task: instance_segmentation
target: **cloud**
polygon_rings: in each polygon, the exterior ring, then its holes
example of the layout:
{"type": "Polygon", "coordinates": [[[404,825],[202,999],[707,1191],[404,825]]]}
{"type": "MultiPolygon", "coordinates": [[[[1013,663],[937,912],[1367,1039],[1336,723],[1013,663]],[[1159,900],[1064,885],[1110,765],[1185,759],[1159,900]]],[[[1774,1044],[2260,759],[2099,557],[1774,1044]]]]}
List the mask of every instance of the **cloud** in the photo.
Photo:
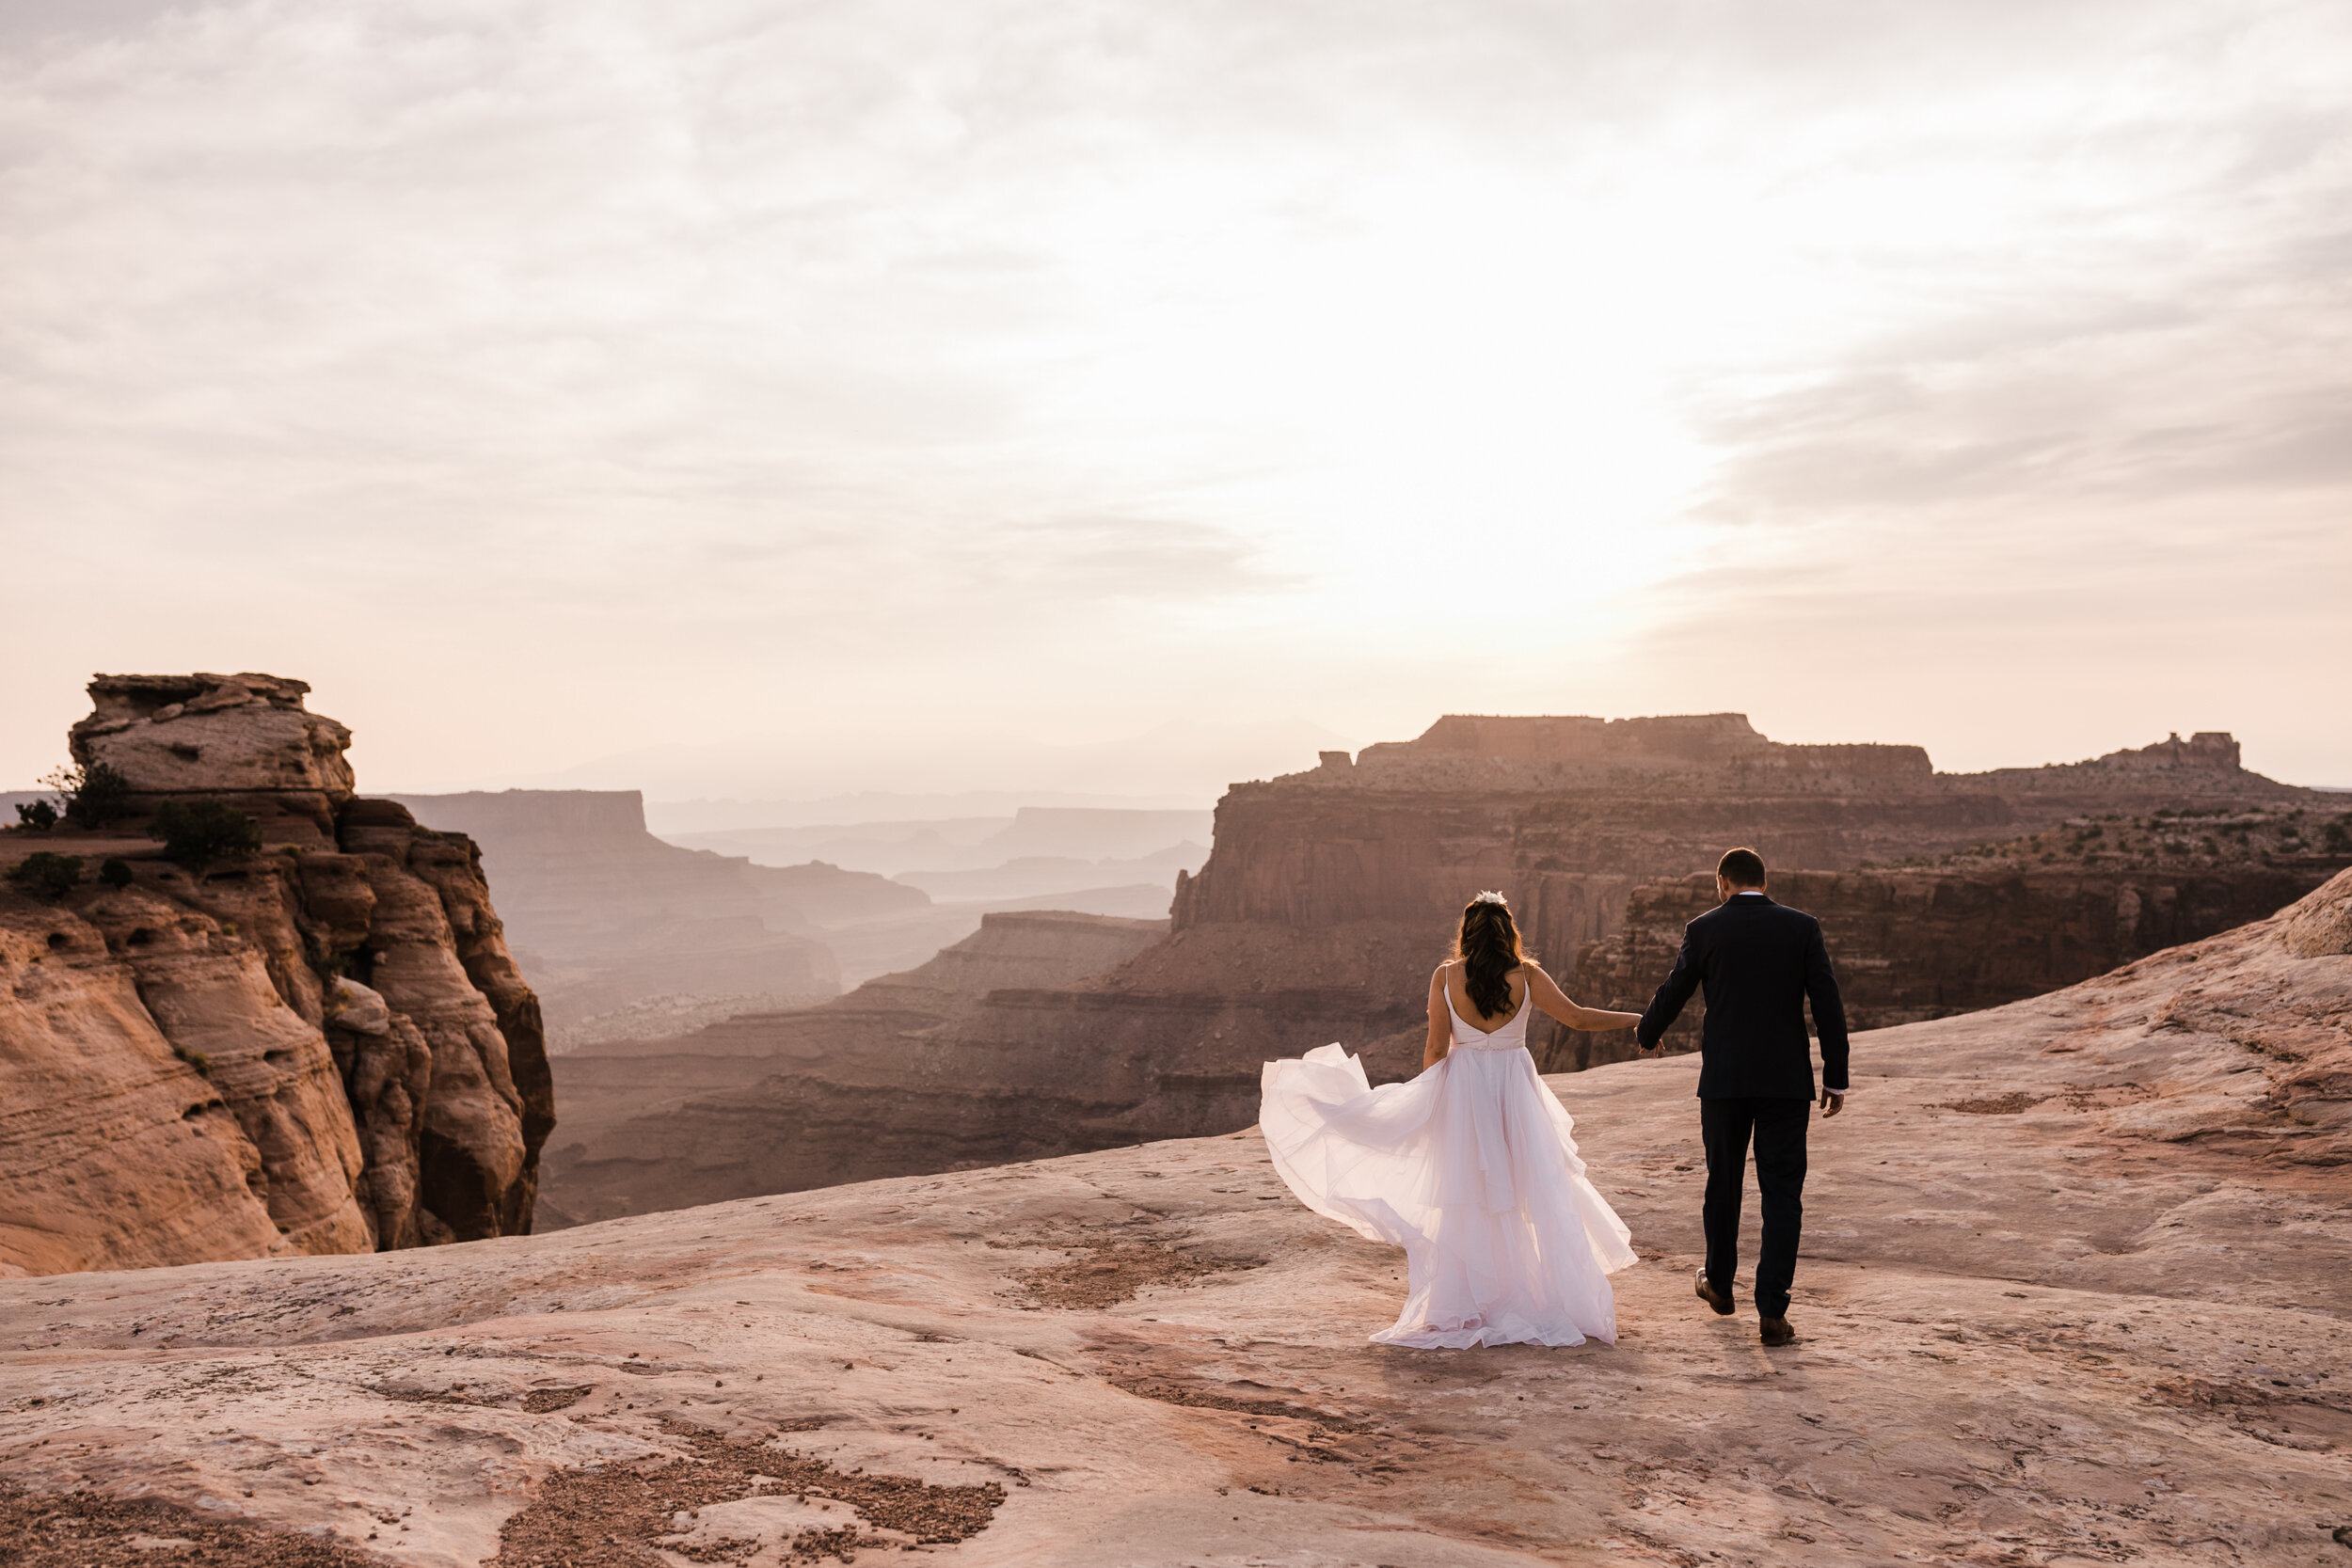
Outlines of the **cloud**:
{"type": "MultiPolygon", "coordinates": [[[[1416,733],[1443,708],[1756,706],[1740,681],[1816,668],[1819,649],[1928,685],[1952,747],[1993,734],[2025,666],[1985,648],[1970,673],[1917,646],[2033,615],[2130,632],[2135,603],[2167,603],[2184,635],[2136,656],[2153,684],[2269,679],[2234,606],[2202,594],[2224,540],[2233,592],[2296,607],[2273,631],[2311,669],[2340,645],[2303,593],[2344,580],[2345,451],[2351,22],[2320,3],[1475,4],[739,0],[234,0],[234,4],[16,6],[0,30],[0,521],[17,572],[75,589],[24,610],[23,664],[0,700],[0,767],[40,772],[88,668],[275,666],[316,679],[379,763],[408,777],[532,777],[586,757],[688,745],[734,728],[829,735],[875,709],[908,725],[1112,739],[1148,716],[1200,723],[1316,721],[1366,738],[1416,733]],[[1692,653],[1725,616],[1794,628],[1737,680],[1692,653]]],[[[2352,781],[2341,730],[2284,701],[2264,712],[2301,763],[2352,781]]],[[[1818,739],[1885,736],[1888,686],[1804,708],[1818,739]]],[[[2053,755],[2094,749],[2055,710],[2053,755]]]]}

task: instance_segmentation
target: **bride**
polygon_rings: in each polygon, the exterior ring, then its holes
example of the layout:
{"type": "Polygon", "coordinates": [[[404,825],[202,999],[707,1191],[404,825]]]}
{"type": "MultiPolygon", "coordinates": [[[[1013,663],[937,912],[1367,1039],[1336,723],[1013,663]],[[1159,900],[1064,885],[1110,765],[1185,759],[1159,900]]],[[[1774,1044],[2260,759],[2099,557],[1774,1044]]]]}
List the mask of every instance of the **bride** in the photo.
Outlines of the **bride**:
{"type": "Polygon", "coordinates": [[[1410,1291],[1396,1323],[1371,1336],[1375,1341],[1424,1349],[1526,1343],[1565,1346],[1617,1337],[1610,1275],[1637,1261],[1627,1227],[1585,1178],[1567,1113],[1537,1075],[1524,1043],[1531,1007],[1581,1031],[1632,1027],[1640,1014],[1581,1007],[1523,954],[1504,895],[1487,891],[1464,907],[1454,956],[1430,979],[1424,1070],[1410,1082],[1370,1087],[1360,1059],[1335,1043],[1263,1067],[1261,1124],[1278,1171],[1309,1209],[1406,1251],[1410,1291]]]}

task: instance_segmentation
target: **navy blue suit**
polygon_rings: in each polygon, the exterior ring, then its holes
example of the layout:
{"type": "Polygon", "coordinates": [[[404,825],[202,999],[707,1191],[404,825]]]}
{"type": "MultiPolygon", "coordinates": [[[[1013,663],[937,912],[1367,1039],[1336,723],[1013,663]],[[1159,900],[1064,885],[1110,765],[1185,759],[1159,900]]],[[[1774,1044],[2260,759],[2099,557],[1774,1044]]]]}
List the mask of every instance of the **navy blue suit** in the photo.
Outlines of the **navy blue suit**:
{"type": "Polygon", "coordinates": [[[1849,1038],[1844,1011],[1818,920],[1745,890],[1689,924],[1673,970],[1636,1027],[1643,1047],[1655,1046],[1695,990],[1706,995],[1699,1096],[1708,1172],[1704,1212],[1708,1282],[1729,1295],[1737,1267],[1739,1221],[1749,1146],[1753,1136],[1763,1217],[1763,1241],[1755,1278],[1756,1309],[1767,1318],[1786,1316],[1801,1233],[1806,1132],[1814,1093],[1812,1054],[1803,1009],[1809,999],[1820,1037],[1824,1087],[1842,1092],[1849,1087],[1849,1038]]]}

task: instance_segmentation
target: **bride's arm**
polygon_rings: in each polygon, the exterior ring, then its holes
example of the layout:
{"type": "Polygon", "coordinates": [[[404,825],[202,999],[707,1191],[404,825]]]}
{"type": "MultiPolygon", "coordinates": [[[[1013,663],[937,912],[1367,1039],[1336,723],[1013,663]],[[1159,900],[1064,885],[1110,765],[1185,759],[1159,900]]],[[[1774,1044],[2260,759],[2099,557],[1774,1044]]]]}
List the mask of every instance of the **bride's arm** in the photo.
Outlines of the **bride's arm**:
{"type": "Polygon", "coordinates": [[[1452,1029],[1444,994],[1446,980],[1445,968],[1441,965],[1433,974],[1429,990],[1427,1013],[1428,1028],[1424,1048],[1423,1070],[1446,1058],[1452,1042],[1452,1029]]]}
{"type": "Polygon", "coordinates": [[[1585,1007],[1568,998],[1537,964],[1528,959],[1524,964],[1529,983],[1529,998],[1539,1009],[1573,1029],[1587,1031],[1602,1031],[1634,1026],[1642,1021],[1640,1013],[1585,1007]]]}

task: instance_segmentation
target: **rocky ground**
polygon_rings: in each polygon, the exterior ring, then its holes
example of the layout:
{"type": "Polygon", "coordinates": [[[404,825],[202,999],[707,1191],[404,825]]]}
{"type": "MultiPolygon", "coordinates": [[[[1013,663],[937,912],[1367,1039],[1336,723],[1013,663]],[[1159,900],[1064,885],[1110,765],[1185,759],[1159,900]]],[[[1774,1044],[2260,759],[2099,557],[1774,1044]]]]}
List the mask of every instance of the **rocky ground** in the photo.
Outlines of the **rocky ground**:
{"type": "Polygon", "coordinates": [[[1851,1110],[1817,1129],[1794,1347],[1761,1349],[1751,1310],[1716,1320],[1691,1296],[1700,1183],[1690,1058],[1625,1064],[1556,1078],[1597,1180],[1630,1222],[1645,1262],[1621,1276],[1616,1345],[1417,1354],[1367,1344],[1401,1295],[1399,1257],[1305,1213],[1280,1188],[1253,1132],[766,1198],[430,1250],[0,1281],[0,1527],[23,1562],[166,1561],[575,1564],[932,1560],[1017,1564],[1989,1563],[2352,1563],[2352,1369],[2345,1361],[2352,876],[2280,917],[2009,1008],[1861,1036],[1851,1110]]]}

